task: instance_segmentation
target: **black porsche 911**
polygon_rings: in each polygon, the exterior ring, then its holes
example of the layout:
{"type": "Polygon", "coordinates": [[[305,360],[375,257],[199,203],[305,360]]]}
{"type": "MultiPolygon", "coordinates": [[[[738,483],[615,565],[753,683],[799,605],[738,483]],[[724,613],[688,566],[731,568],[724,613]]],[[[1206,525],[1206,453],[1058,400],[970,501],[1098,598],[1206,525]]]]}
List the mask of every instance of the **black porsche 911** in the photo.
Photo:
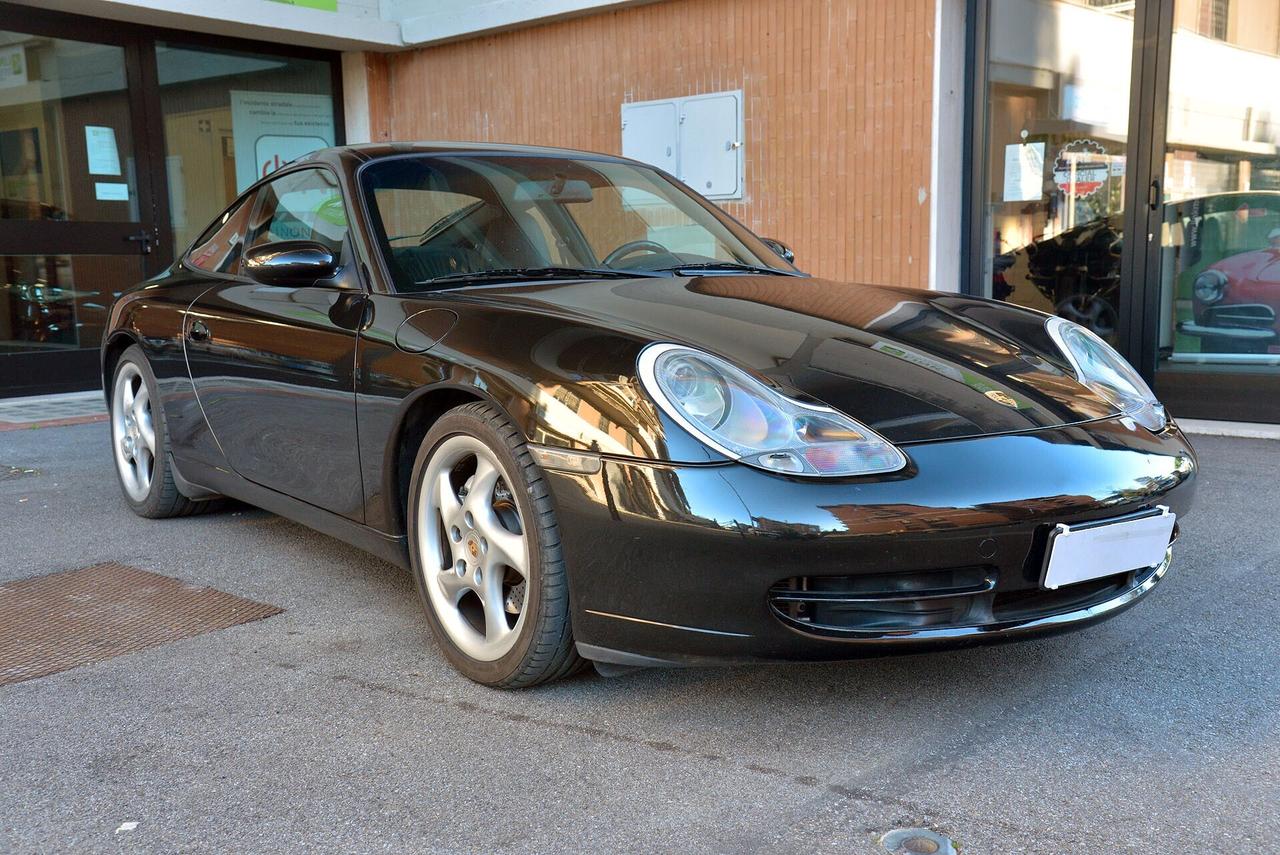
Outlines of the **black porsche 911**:
{"type": "Polygon", "coordinates": [[[466,677],[499,687],[531,686],[594,662],[600,670],[710,662],[833,659],[1027,637],[1087,625],[1129,607],[1161,581],[1194,489],[1195,453],[1142,379],[1115,351],[1083,327],[1019,307],[956,294],[821,281],[798,272],[783,244],[760,238],[665,173],[618,157],[541,148],[448,143],[367,145],[326,150],[296,161],[250,188],[165,272],[117,300],[101,352],[115,460],[127,504],[147,518],[191,514],[228,496],[282,514],[412,570],[436,643],[466,677]]]}

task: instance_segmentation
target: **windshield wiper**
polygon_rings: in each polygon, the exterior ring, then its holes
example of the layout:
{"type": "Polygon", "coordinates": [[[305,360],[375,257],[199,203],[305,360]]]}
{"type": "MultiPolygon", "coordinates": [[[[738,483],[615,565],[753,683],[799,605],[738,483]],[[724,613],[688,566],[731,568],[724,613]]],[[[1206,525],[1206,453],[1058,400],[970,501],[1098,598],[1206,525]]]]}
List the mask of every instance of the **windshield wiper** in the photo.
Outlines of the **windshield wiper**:
{"type": "Polygon", "coordinates": [[[567,279],[614,278],[624,279],[661,277],[665,274],[648,271],[628,271],[609,268],[581,268],[549,266],[545,267],[507,268],[455,273],[433,278],[421,283],[427,285],[455,283],[468,283],[497,280],[567,279]]]}
{"type": "Polygon", "coordinates": [[[686,271],[715,271],[738,272],[769,275],[800,276],[800,273],[756,265],[724,261],[691,263],[676,265],[659,269],[663,271],[682,273],[686,271]]]}

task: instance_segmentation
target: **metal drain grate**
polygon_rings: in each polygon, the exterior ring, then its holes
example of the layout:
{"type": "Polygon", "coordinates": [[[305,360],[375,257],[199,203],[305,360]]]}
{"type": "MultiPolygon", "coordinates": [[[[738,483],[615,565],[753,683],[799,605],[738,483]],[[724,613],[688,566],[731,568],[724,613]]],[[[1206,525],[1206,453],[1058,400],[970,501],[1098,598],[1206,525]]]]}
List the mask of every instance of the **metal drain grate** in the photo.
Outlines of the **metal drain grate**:
{"type": "Polygon", "coordinates": [[[0,686],[36,678],[172,641],[269,617],[284,611],[278,607],[249,600],[216,589],[196,587],[173,578],[115,563],[105,564],[0,584],[0,686]]]}

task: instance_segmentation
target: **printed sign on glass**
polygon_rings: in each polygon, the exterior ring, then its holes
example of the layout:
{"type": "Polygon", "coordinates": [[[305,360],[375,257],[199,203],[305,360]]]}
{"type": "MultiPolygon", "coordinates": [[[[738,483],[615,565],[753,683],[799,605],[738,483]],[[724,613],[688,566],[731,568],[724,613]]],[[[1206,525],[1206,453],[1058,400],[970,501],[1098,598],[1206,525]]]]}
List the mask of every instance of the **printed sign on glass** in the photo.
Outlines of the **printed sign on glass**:
{"type": "Polygon", "coordinates": [[[237,192],[242,191],[261,178],[276,171],[289,162],[310,152],[335,144],[332,100],[329,95],[232,90],[230,94],[235,155],[237,192]]]}

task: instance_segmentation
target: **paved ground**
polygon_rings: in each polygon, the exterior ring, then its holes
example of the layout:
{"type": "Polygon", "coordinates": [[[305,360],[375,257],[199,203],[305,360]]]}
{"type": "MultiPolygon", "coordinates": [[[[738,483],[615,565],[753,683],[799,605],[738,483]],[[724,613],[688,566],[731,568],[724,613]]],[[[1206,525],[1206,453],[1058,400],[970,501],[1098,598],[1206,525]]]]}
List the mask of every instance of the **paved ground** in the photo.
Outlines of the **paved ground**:
{"type": "Polygon", "coordinates": [[[107,458],[106,424],[0,434],[0,465],[40,471],[0,480],[1,580],[116,560],[285,607],[282,615],[0,689],[0,851],[280,851],[300,849],[482,852],[749,851],[877,852],[874,837],[893,826],[927,825],[957,838],[964,853],[1280,852],[1280,613],[1277,608],[1280,442],[1199,438],[1203,470],[1198,503],[1169,579],[1134,611],[1083,633],[1008,647],[838,665],[651,672],[607,680],[592,676],[522,694],[488,691],[454,675],[433,651],[408,576],[337,542],[255,509],[160,523],[136,519],[120,501],[107,458]]]}

